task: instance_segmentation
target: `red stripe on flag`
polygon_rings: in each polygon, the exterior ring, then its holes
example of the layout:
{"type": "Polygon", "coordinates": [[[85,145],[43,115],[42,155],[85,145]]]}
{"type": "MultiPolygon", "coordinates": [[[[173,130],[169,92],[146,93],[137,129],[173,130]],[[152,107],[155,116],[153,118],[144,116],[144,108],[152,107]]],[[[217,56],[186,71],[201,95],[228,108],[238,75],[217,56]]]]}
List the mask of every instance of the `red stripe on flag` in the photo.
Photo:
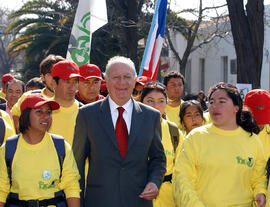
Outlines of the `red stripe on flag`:
{"type": "MultiPolygon", "coordinates": [[[[155,81],[156,80],[157,72],[156,67],[154,72],[153,69],[153,57],[155,52],[156,42],[156,38],[155,41],[152,52],[151,56],[151,60],[150,60],[148,68],[149,68],[149,70],[143,69],[142,77],[143,76],[144,76],[148,77],[152,79],[152,81],[155,81]],[[154,73],[154,75],[152,78],[153,71],[154,73]]],[[[158,65],[159,65],[158,63],[157,67],[158,69],[158,65]]]]}

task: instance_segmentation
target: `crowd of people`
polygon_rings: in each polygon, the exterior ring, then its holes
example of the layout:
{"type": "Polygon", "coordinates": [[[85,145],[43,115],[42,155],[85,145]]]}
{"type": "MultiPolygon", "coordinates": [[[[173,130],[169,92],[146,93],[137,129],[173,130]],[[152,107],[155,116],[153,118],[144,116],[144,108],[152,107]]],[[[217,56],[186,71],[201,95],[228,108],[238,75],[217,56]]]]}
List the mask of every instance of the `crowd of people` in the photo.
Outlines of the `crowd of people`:
{"type": "Polygon", "coordinates": [[[1,77],[0,132],[0,207],[37,207],[41,206],[74,207],[84,206],[103,207],[227,207],[270,207],[270,188],[268,184],[270,173],[270,92],[260,89],[255,89],[248,92],[243,101],[236,86],[221,82],[210,88],[207,97],[203,91],[193,94],[184,95],[185,78],[180,72],[172,71],[166,74],[162,83],[143,76],[137,77],[134,63],[128,58],[120,56],[113,57],[108,61],[104,75],[95,64],[85,64],[79,67],[73,62],[56,55],[49,55],[40,64],[40,76],[29,80],[26,84],[7,73],[1,77]]]}

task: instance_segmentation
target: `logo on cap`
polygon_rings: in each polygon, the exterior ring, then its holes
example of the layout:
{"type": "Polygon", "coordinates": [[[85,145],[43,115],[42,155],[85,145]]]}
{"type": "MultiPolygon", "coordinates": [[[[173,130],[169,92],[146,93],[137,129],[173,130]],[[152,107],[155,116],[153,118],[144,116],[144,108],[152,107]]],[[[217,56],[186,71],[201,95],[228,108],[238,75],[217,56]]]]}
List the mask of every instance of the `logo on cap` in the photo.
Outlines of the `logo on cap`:
{"type": "Polygon", "coordinates": [[[95,71],[92,69],[86,69],[86,72],[91,72],[91,73],[95,71]]]}
{"type": "Polygon", "coordinates": [[[67,69],[73,70],[74,72],[75,68],[71,66],[67,66],[67,69]]]}
{"type": "Polygon", "coordinates": [[[260,106],[262,107],[256,105],[255,108],[256,108],[260,110],[264,110],[264,105],[260,106]]]}

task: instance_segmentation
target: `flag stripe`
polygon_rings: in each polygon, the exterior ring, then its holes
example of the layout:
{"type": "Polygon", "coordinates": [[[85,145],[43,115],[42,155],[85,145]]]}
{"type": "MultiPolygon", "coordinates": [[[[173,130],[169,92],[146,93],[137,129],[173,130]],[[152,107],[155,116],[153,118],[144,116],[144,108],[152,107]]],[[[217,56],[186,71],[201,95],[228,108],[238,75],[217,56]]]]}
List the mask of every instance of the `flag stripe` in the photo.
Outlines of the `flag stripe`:
{"type": "Polygon", "coordinates": [[[162,49],[162,47],[164,40],[166,22],[167,4],[167,0],[158,0],[156,6],[155,11],[152,22],[148,37],[146,46],[145,50],[139,73],[139,76],[145,76],[149,77],[154,81],[156,78],[159,65],[160,54],[162,49]]]}

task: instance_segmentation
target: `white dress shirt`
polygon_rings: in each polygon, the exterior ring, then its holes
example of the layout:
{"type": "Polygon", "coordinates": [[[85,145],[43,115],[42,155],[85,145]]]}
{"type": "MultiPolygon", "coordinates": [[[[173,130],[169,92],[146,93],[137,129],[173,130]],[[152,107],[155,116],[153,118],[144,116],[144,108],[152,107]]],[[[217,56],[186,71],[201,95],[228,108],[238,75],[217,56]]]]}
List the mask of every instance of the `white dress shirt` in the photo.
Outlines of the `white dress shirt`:
{"type": "MultiPolygon", "coordinates": [[[[125,109],[124,113],[123,111],[123,117],[126,123],[128,131],[128,134],[130,134],[131,122],[132,113],[133,107],[133,103],[131,99],[129,99],[129,101],[122,106],[125,109]]],[[[109,96],[109,103],[111,114],[112,119],[114,128],[115,128],[117,119],[118,117],[118,109],[116,108],[121,107],[121,106],[117,105],[109,96]]]]}

